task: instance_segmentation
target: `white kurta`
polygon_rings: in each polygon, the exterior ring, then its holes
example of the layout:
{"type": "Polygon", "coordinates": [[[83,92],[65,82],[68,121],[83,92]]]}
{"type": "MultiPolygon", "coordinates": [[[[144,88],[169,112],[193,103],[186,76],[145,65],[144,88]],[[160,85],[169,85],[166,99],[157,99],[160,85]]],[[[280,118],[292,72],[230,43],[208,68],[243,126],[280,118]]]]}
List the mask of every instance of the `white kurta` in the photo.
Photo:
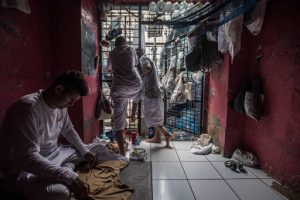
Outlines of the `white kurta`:
{"type": "Polygon", "coordinates": [[[142,72],[144,67],[151,68],[151,71],[142,77],[143,81],[144,107],[144,119],[147,127],[153,127],[162,126],[164,122],[164,105],[162,97],[161,86],[161,84],[158,78],[156,68],[154,64],[148,57],[144,55],[140,58],[141,70],[142,70],[142,72]]]}
{"type": "Polygon", "coordinates": [[[112,68],[113,74],[112,86],[111,91],[111,95],[114,105],[114,127],[115,131],[124,130],[127,123],[126,119],[127,115],[127,110],[128,100],[131,99],[136,103],[140,101],[140,93],[142,82],[139,74],[136,67],[138,64],[138,59],[135,51],[132,47],[126,46],[117,47],[110,52],[108,60],[108,64],[107,66],[112,68]]]}
{"type": "MultiPolygon", "coordinates": [[[[6,176],[17,175],[24,172],[29,173],[47,180],[61,182],[69,185],[79,176],[72,169],[62,166],[67,163],[75,163],[80,161],[85,153],[94,149],[96,145],[85,145],[79,137],[77,133],[74,129],[68,114],[67,109],[53,109],[46,105],[43,99],[42,90],[40,91],[23,97],[8,110],[6,117],[3,123],[0,135],[0,167],[6,176]],[[62,146],[57,143],[60,133],[77,149],[66,146],[62,146]]],[[[98,145],[97,147],[99,151],[97,157],[100,161],[108,158],[115,159],[123,159],[109,152],[104,146],[98,145]]]]}

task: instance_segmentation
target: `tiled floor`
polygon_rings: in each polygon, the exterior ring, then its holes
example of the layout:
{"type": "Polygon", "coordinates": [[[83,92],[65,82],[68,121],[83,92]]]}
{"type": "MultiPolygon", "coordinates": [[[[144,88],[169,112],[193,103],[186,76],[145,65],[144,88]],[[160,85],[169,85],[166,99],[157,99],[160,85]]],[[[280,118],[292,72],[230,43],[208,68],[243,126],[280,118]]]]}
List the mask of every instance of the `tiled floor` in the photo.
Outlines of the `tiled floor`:
{"type": "Polygon", "coordinates": [[[232,171],[224,166],[224,162],[226,159],[219,155],[213,154],[203,156],[190,153],[189,148],[191,142],[183,142],[175,141],[171,143],[172,149],[168,148],[164,148],[165,143],[157,144],[150,144],[143,142],[138,146],[146,149],[148,153],[148,157],[147,159],[152,161],[153,196],[153,200],[279,200],[286,199],[270,187],[270,186],[274,180],[261,170],[249,168],[246,168],[248,174],[237,173],[232,171]]]}

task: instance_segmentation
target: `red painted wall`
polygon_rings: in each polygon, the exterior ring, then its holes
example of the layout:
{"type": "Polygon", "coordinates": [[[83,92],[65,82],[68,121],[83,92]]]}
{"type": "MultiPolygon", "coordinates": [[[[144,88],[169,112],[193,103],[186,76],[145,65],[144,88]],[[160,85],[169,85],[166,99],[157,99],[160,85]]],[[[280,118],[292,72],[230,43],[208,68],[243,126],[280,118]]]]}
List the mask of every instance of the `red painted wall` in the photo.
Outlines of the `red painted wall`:
{"type": "Polygon", "coordinates": [[[269,1],[262,31],[258,36],[252,36],[246,28],[243,30],[242,49],[234,60],[234,64],[225,63],[221,70],[210,72],[210,89],[215,91],[214,96],[209,96],[209,120],[214,122],[212,125],[212,130],[216,130],[219,124],[220,130],[220,137],[221,143],[224,148],[224,155],[229,156],[237,148],[242,148],[254,152],[260,160],[261,168],[265,170],[280,181],[285,182],[300,189],[300,181],[299,177],[300,171],[300,136],[299,132],[300,128],[300,81],[298,77],[300,76],[300,28],[298,24],[300,16],[296,0],[288,0],[283,4],[278,1],[269,1]],[[252,79],[256,75],[260,75],[263,83],[263,90],[265,94],[264,109],[262,117],[260,121],[256,122],[252,119],[237,113],[233,111],[227,106],[227,102],[234,98],[244,80],[252,79]],[[262,56],[262,61],[260,67],[256,67],[255,62],[256,56],[262,56]],[[216,116],[218,120],[214,120],[212,116],[216,116]]]}
{"type": "MultiPolygon", "coordinates": [[[[288,0],[283,4],[278,1],[270,1],[269,3],[264,26],[261,34],[256,37],[248,36],[250,45],[251,43],[252,61],[256,55],[262,55],[263,57],[261,66],[258,70],[263,81],[266,98],[264,104],[264,113],[261,121],[257,123],[247,117],[245,132],[245,148],[251,148],[259,157],[263,168],[275,176],[280,180],[293,184],[297,183],[300,190],[300,131],[300,78],[300,29],[299,24],[300,18],[299,7],[293,5],[299,5],[296,0],[288,0]]],[[[256,70],[251,67],[252,72],[256,70]]]]}
{"type": "MultiPolygon", "coordinates": [[[[99,93],[98,92],[99,83],[98,78],[98,67],[94,75],[86,76],[86,79],[88,83],[90,91],[88,96],[83,99],[83,118],[84,138],[85,142],[89,142],[97,136],[98,136],[100,131],[99,126],[99,121],[95,119],[96,104],[99,93]]],[[[96,8],[96,0],[81,0],[81,21],[85,24],[94,32],[96,44],[96,52],[95,56],[97,56],[99,51],[98,40],[98,24],[96,8]]]]}
{"type": "Polygon", "coordinates": [[[0,7],[0,78],[1,82],[0,87],[0,92],[1,96],[0,103],[0,126],[1,126],[5,113],[9,106],[20,97],[26,94],[34,92],[41,88],[45,88],[49,83],[48,79],[51,77],[51,65],[52,59],[50,43],[49,10],[49,6],[48,1],[30,0],[31,14],[26,14],[16,9],[11,8],[9,9],[0,7]]]}
{"type": "MultiPolygon", "coordinates": [[[[73,69],[82,70],[81,47],[81,20],[84,20],[93,30],[97,37],[96,8],[95,0],[50,0],[48,1],[30,0],[31,14],[26,14],[14,9],[0,8],[0,19],[1,23],[0,30],[0,78],[2,82],[0,86],[1,99],[0,102],[0,126],[2,122],[4,115],[8,107],[21,96],[35,91],[42,88],[46,88],[57,75],[66,70],[73,69]]],[[[90,94],[76,102],[73,108],[69,109],[70,116],[76,129],[85,142],[90,142],[95,136],[99,134],[99,123],[94,116],[98,88],[97,75],[93,76],[86,76],[90,90],[90,94]]]]}
{"type": "MultiPolygon", "coordinates": [[[[53,57],[52,66],[53,76],[56,76],[67,70],[72,69],[81,71],[81,27],[80,23],[81,13],[81,7],[80,0],[67,0],[63,1],[57,0],[51,0],[49,9],[50,9],[50,27],[51,27],[50,31],[51,35],[50,39],[51,43],[51,52],[53,57]]],[[[73,123],[75,128],[81,137],[84,138],[83,121],[83,97],[75,103],[73,107],[69,109],[70,117],[73,123]]]]}

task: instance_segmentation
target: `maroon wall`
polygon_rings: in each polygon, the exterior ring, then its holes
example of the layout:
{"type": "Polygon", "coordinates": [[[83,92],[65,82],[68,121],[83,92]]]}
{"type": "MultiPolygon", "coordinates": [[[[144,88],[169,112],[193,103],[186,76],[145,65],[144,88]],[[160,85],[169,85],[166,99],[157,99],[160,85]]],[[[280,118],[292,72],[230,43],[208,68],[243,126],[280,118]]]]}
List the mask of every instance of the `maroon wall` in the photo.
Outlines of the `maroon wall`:
{"type": "MultiPolygon", "coordinates": [[[[80,23],[81,13],[81,5],[80,0],[67,0],[63,1],[59,0],[49,0],[50,6],[50,28],[51,37],[49,38],[51,42],[51,52],[53,57],[52,66],[53,76],[56,76],[65,71],[71,69],[77,70],[81,70],[81,27],[80,23]]],[[[73,107],[69,109],[70,117],[73,123],[81,138],[84,138],[83,129],[83,98],[82,98],[76,102],[73,107]]]]}
{"type": "MultiPolygon", "coordinates": [[[[96,68],[95,75],[86,76],[87,81],[90,89],[88,97],[83,98],[83,118],[84,136],[84,140],[89,143],[95,136],[99,135],[99,121],[95,119],[96,104],[98,96],[98,88],[99,84],[98,79],[98,68],[96,68]]],[[[81,22],[83,23],[94,32],[96,44],[96,52],[95,56],[97,56],[99,51],[98,44],[98,25],[96,7],[96,0],[81,0],[81,22]]]]}
{"type": "Polygon", "coordinates": [[[300,136],[299,132],[300,128],[300,82],[298,77],[300,76],[300,28],[298,24],[300,20],[300,14],[298,9],[296,0],[288,0],[283,4],[278,1],[269,1],[262,31],[258,36],[251,35],[248,30],[244,28],[242,40],[242,49],[234,60],[234,64],[226,63],[220,70],[212,71],[210,78],[210,90],[214,90],[214,96],[210,94],[209,103],[209,120],[211,122],[211,130],[220,130],[221,143],[224,148],[224,155],[229,156],[237,148],[242,148],[254,152],[260,160],[261,168],[265,170],[280,181],[286,182],[293,186],[300,188],[300,182],[299,178],[300,170],[300,136]],[[237,93],[243,81],[250,80],[257,75],[261,77],[263,84],[263,90],[265,94],[264,108],[261,120],[257,122],[252,119],[232,111],[227,104],[237,93]],[[256,66],[255,60],[257,56],[262,56],[262,61],[260,67],[256,66]],[[225,79],[228,75],[228,81],[225,79]]]}
{"type": "MultiPolygon", "coordinates": [[[[2,123],[4,115],[8,107],[21,96],[35,91],[42,88],[46,88],[57,75],[66,70],[73,69],[82,70],[81,47],[81,20],[85,21],[92,29],[97,37],[96,8],[95,0],[52,0],[48,1],[30,0],[31,14],[26,14],[14,9],[0,8],[0,78],[3,82],[0,86],[1,99],[0,108],[0,124],[2,123]]],[[[90,94],[76,102],[74,106],[69,109],[70,116],[79,135],[87,142],[99,134],[99,123],[94,116],[98,85],[97,75],[93,76],[86,76],[90,90],[90,94]]]]}
{"type": "Polygon", "coordinates": [[[48,1],[30,0],[31,14],[26,14],[16,9],[10,8],[10,9],[0,7],[0,78],[1,82],[0,87],[1,100],[0,101],[0,127],[2,123],[4,115],[8,107],[20,97],[26,94],[34,92],[41,88],[45,88],[49,83],[48,79],[51,77],[51,64],[52,58],[50,45],[49,8],[48,1]]]}
{"type": "Polygon", "coordinates": [[[251,69],[252,74],[258,71],[263,81],[266,96],[264,104],[264,113],[262,119],[257,123],[247,117],[245,132],[245,148],[251,148],[259,157],[261,162],[262,168],[274,175],[280,180],[293,184],[297,183],[300,189],[300,160],[300,111],[300,25],[299,27],[300,16],[298,2],[295,0],[288,0],[283,4],[278,1],[270,1],[267,10],[265,21],[262,32],[256,37],[248,36],[251,47],[252,60],[259,55],[263,56],[262,63],[257,71],[253,62],[251,69]]]}

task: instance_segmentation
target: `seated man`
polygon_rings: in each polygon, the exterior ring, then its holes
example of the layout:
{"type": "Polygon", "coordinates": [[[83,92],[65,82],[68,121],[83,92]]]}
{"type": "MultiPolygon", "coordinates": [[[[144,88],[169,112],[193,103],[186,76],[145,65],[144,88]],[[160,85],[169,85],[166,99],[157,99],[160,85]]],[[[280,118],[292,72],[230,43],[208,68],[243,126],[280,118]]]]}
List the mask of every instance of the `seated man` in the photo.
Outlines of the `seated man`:
{"type": "Polygon", "coordinates": [[[78,174],[73,171],[76,165],[85,160],[90,162],[92,167],[97,161],[104,160],[114,160],[116,159],[127,160],[127,158],[109,151],[106,147],[101,144],[93,144],[85,145],[74,128],[72,123],[69,117],[67,108],[73,105],[80,97],[88,95],[88,87],[86,82],[82,73],[78,71],[67,71],[57,78],[54,82],[48,89],[24,96],[10,107],[7,112],[4,120],[0,134],[0,167],[4,177],[1,178],[1,184],[7,192],[11,192],[20,194],[31,200],[38,199],[70,199],[70,191],[74,193],[77,199],[88,199],[86,186],[78,179],[78,174]],[[59,135],[63,135],[72,146],[62,145],[58,144],[58,139],[59,135]]]}

